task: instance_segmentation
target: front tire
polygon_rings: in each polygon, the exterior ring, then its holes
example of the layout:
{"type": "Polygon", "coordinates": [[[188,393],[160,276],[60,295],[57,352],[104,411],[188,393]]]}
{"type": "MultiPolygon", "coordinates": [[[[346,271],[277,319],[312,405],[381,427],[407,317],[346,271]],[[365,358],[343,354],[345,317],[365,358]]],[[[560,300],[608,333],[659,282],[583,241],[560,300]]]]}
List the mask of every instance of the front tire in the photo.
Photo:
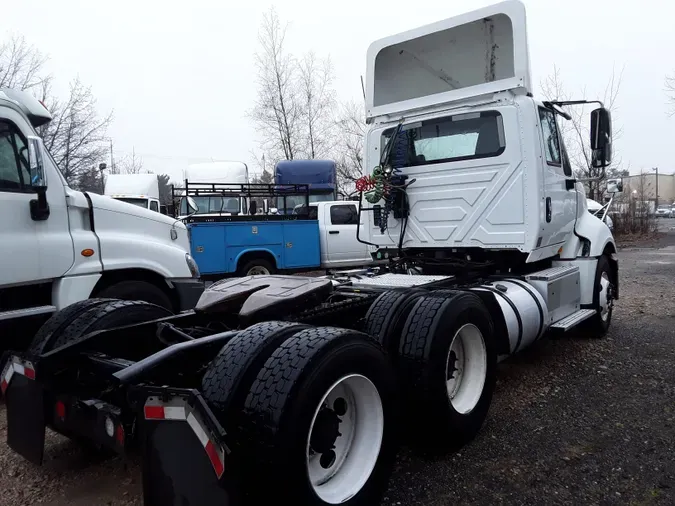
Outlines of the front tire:
{"type": "Polygon", "coordinates": [[[305,330],[288,339],[274,352],[259,373],[246,400],[245,411],[249,425],[250,465],[254,466],[255,488],[264,497],[256,497],[257,501],[269,505],[282,489],[289,503],[316,506],[339,504],[350,506],[371,506],[380,502],[392,468],[396,450],[396,396],[394,372],[381,346],[363,333],[330,327],[305,330]]]}
{"type": "Polygon", "coordinates": [[[597,312],[588,322],[587,326],[589,333],[596,337],[603,337],[608,331],[611,324],[611,320],[613,311],[613,292],[615,284],[614,275],[608,257],[603,254],[598,260],[594,282],[593,293],[593,307],[597,312]]]}

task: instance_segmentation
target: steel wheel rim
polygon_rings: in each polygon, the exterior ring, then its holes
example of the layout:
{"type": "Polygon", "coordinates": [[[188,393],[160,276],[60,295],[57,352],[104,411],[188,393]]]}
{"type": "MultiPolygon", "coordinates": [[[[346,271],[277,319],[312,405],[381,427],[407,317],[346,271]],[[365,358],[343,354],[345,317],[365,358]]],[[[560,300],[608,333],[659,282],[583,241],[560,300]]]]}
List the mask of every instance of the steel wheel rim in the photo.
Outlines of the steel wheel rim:
{"type": "Polygon", "coordinates": [[[608,273],[604,270],[601,275],[600,282],[601,288],[599,296],[600,316],[603,322],[607,322],[611,311],[611,301],[609,293],[610,288],[611,284],[608,273]]]}
{"type": "MultiPolygon", "coordinates": [[[[384,416],[381,398],[374,384],[366,377],[355,373],[342,378],[332,385],[324,396],[316,409],[311,422],[305,450],[308,477],[314,493],[323,501],[329,504],[340,504],[347,501],[361,490],[372,473],[379,455],[384,432],[384,416]],[[333,450],[322,452],[327,444],[322,436],[327,432],[317,432],[325,429],[326,425],[321,425],[328,419],[333,420],[333,415],[340,419],[338,429],[340,435],[332,442],[333,450]]],[[[332,433],[326,438],[330,442],[332,433]]]]}
{"type": "Polygon", "coordinates": [[[266,267],[262,266],[255,266],[253,267],[252,267],[248,270],[247,275],[251,276],[258,275],[269,275],[270,273],[268,269],[266,267]]]}
{"type": "Polygon", "coordinates": [[[456,333],[451,343],[446,362],[446,369],[445,374],[447,395],[452,406],[458,413],[465,414],[470,413],[477,405],[481,397],[485,384],[487,372],[487,352],[483,335],[479,329],[474,324],[464,324],[456,333]]]}

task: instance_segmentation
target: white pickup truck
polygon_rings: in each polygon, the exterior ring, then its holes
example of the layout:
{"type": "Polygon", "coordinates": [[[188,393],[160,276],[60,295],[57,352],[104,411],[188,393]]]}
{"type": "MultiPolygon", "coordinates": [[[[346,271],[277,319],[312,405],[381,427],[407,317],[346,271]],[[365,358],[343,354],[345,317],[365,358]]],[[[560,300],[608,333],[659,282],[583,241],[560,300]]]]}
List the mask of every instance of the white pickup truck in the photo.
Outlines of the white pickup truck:
{"type": "Polygon", "coordinates": [[[203,290],[197,265],[189,254],[190,248],[186,226],[181,222],[153,211],[96,194],[76,191],[68,186],[34,128],[51,121],[51,116],[42,103],[26,92],[0,88],[0,213],[4,218],[0,225],[0,326],[38,320],[75,302],[94,297],[146,300],[174,311],[192,308],[203,290]]]}
{"type": "MultiPolygon", "coordinates": [[[[320,236],[321,267],[325,269],[339,268],[365,265],[372,262],[371,252],[376,250],[357,240],[357,225],[359,221],[359,216],[357,203],[353,201],[328,201],[324,202],[309,203],[309,219],[318,219],[320,236]]],[[[361,222],[361,227],[365,226],[364,221],[365,215],[361,222]]]]}

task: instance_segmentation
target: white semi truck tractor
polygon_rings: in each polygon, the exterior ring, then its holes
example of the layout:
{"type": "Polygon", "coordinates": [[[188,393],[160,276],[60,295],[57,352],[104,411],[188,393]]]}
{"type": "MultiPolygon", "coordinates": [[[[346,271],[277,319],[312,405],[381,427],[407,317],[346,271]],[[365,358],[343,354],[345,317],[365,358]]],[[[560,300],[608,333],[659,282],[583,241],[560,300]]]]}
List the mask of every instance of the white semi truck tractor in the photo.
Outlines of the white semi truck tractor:
{"type": "MultiPolygon", "coordinates": [[[[523,4],[508,1],[375,41],[367,55],[365,165],[370,172],[358,182],[365,225],[359,227],[359,235],[387,265],[317,277],[260,275],[220,281],[207,288],[191,314],[87,334],[87,324],[99,331],[114,313],[120,325],[127,310],[111,302],[60,342],[70,343],[47,354],[10,354],[4,371],[32,369],[7,388],[9,445],[33,461],[40,461],[45,428],[12,432],[12,420],[32,417],[55,404],[56,417],[47,416],[47,424],[64,433],[81,432],[121,452],[139,442],[143,461],[144,504],[222,505],[271,504],[282,495],[289,503],[318,506],[380,504],[402,434],[438,454],[469,444],[484,424],[495,388],[497,363],[550,334],[580,329],[599,339],[608,332],[620,287],[616,246],[607,225],[587,211],[583,185],[575,180],[559,130],[573,104],[542,101],[533,96],[523,4]],[[74,396],[99,403],[87,429],[57,402],[74,396]],[[45,401],[36,407],[18,401],[22,391],[41,392],[45,401]],[[77,371],[88,371],[86,385],[77,371]]],[[[602,170],[611,160],[611,115],[601,104],[590,114],[592,164],[602,170]]],[[[610,194],[621,190],[621,181],[608,184],[610,194]]]]}
{"type": "Polygon", "coordinates": [[[30,339],[30,329],[44,321],[52,314],[77,302],[86,301],[82,307],[92,307],[98,303],[89,299],[111,298],[141,300],[153,303],[173,312],[192,308],[203,290],[196,264],[191,257],[187,230],[183,223],[158,213],[93,193],[77,191],[69,187],[35,129],[51,120],[50,112],[29,93],[8,89],[0,89],[0,209],[4,218],[0,227],[0,332],[3,350],[10,346],[10,340],[21,335],[30,339]]]}

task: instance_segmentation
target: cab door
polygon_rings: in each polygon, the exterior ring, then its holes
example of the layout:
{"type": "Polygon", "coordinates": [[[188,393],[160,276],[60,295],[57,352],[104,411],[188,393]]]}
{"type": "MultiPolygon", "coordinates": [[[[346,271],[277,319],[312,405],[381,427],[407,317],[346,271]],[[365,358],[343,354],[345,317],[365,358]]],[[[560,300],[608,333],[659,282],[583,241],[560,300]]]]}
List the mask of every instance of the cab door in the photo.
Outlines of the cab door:
{"type": "Polygon", "coordinates": [[[20,141],[17,128],[10,122],[0,118],[0,217],[0,255],[3,265],[0,269],[0,286],[4,286],[29,282],[35,280],[40,266],[39,244],[35,224],[32,220],[29,208],[31,200],[35,198],[34,194],[26,190],[26,185],[29,174],[21,160],[21,149],[24,145],[20,141]]]}
{"type": "Polygon", "coordinates": [[[555,113],[551,110],[540,106],[538,112],[539,128],[543,154],[542,158],[544,189],[544,194],[542,228],[542,241],[539,246],[543,247],[563,243],[573,230],[575,225],[577,210],[577,193],[571,167],[558,126],[555,113]]]}
{"type": "Polygon", "coordinates": [[[326,204],[324,220],[327,237],[326,243],[328,260],[331,266],[351,264],[357,265],[366,261],[368,254],[367,246],[357,241],[356,234],[357,225],[359,217],[357,206],[353,203],[345,203],[326,204]]]}

